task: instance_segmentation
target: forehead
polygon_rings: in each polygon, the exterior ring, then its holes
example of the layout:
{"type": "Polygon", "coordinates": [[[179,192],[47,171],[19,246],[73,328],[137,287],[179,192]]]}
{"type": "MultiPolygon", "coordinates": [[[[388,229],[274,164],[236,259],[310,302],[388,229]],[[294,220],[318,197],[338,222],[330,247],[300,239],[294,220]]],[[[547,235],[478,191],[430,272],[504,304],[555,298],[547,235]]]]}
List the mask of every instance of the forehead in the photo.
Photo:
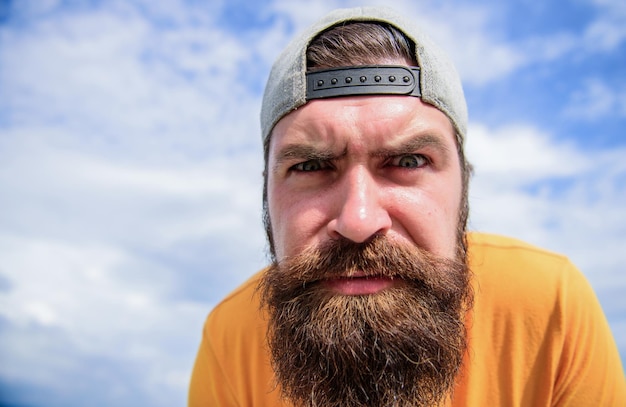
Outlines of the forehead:
{"type": "Polygon", "coordinates": [[[273,129],[270,140],[270,151],[289,143],[320,144],[355,142],[365,143],[371,146],[378,146],[392,145],[396,140],[401,142],[403,138],[424,135],[440,138],[442,142],[454,147],[456,141],[455,130],[447,116],[436,108],[412,96],[378,96],[367,96],[343,97],[312,101],[282,118],[273,129]]]}

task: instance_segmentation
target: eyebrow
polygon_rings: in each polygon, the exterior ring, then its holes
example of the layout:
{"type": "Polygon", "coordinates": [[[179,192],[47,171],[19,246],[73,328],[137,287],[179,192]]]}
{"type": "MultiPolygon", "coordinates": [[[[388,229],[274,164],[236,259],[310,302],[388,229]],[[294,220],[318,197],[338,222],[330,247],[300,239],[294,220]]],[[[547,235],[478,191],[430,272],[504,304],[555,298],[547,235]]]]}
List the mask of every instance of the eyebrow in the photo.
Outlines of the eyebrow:
{"type": "MultiPolygon", "coordinates": [[[[299,160],[318,160],[323,161],[335,159],[339,157],[337,154],[330,150],[322,149],[309,145],[293,144],[294,145],[289,145],[280,150],[278,154],[277,153],[275,168],[279,166],[286,161],[299,160]]],[[[345,151],[340,155],[346,155],[345,151]]]]}
{"type": "Polygon", "coordinates": [[[376,150],[372,155],[378,157],[388,157],[406,154],[410,154],[426,148],[433,148],[441,152],[444,159],[447,158],[450,152],[448,147],[439,136],[428,134],[420,134],[400,142],[397,146],[387,147],[376,150]]]}

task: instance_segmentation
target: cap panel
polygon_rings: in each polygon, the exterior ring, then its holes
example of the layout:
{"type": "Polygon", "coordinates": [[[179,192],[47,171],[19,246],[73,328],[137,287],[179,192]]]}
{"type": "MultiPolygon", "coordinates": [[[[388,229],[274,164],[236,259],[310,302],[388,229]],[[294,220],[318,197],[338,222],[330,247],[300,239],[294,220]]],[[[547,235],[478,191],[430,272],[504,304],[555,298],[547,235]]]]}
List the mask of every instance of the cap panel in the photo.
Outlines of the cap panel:
{"type": "Polygon", "coordinates": [[[418,64],[421,68],[422,101],[435,106],[450,118],[458,133],[459,144],[463,145],[467,129],[468,116],[467,107],[460,78],[451,60],[432,41],[429,37],[422,35],[419,39],[415,39],[418,64]]]}

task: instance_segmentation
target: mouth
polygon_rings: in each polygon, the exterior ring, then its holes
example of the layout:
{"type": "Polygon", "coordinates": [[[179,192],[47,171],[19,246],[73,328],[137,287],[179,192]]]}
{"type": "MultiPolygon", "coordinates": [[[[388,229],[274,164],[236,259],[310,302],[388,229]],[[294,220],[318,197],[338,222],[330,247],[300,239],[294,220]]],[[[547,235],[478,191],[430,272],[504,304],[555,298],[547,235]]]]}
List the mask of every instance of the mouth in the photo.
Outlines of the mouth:
{"type": "Polygon", "coordinates": [[[332,278],[323,280],[322,284],[328,289],[338,294],[353,296],[374,294],[394,286],[396,282],[392,277],[382,276],[368,276],[356,274],[351,276],[332,278]]]}

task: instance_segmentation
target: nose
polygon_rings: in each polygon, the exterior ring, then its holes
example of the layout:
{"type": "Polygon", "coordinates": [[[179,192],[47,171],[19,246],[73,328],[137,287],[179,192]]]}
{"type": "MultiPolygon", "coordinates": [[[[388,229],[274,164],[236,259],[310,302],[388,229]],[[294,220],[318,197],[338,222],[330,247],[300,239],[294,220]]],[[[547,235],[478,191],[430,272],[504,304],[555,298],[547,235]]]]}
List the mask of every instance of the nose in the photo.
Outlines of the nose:
{"type": "Polygon", "coordinates": [[[365,242],[375,235],[384,234],[391,228],[391,219],[383,202],[384,198],[383,191],[366,168],[358,167],[345,174],[344,179],[337,186],[337,192],[336,215],[328,224],[328,231],[331,237],[341,236],[357,243],[365,242]]]}

